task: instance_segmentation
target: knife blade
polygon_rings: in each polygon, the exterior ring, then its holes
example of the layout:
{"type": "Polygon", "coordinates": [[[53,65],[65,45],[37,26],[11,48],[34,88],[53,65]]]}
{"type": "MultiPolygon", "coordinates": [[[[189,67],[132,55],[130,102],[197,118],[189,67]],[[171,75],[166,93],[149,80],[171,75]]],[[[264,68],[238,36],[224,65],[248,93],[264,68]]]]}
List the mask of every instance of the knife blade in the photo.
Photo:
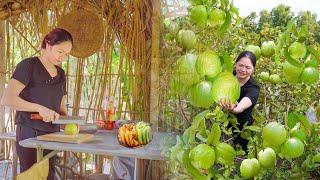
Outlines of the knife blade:
{"type": "MultiPolygon", "coordinates": [[[[85,124],[85,120],[84,117],[80,116],[60,116],[58,120],[52,121],[53,124],[66,124],[73,123],[81,125],[85,124]]],[[[30,118],[33,120],[41,120],[44,118],[41,115],[37,114],[30,114],[30,118]]]]}

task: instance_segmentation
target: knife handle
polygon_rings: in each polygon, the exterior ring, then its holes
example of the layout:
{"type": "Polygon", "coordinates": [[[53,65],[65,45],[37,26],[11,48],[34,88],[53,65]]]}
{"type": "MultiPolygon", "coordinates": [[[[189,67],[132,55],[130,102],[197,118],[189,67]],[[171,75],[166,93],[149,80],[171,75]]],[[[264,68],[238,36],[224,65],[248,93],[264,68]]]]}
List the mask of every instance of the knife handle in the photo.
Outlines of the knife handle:
{"type": "Polygon", "coordinates": [[[30,114],[30,118],[33,120],[42,120],[43,118],[41,115],[37,114],[30,114]]]}

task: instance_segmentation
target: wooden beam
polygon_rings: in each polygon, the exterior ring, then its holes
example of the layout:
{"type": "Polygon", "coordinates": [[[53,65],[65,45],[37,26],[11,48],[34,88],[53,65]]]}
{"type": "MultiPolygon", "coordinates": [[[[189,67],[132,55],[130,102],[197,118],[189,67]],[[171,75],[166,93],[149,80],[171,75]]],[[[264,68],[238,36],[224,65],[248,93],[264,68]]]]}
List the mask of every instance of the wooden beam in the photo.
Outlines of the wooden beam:
{"type": "MultiPolygon", "coordinates": [[[[4,92],[5,88],[5,74],[6,70],[5,47],[5,21],[0,21],[0,98],[1,98],[4,92]]],[[[0,104],[0,131],[1,133],[5,131],[5,111],[4,106],[1,106],[0,104]]],[[[0,152],[4,152],[4,143],[1,142],[0,147],[0,152]]]]}
{"type": "Polygon", "coordinates": [[[151,49],[152,47],[151,54],[152,52],[151,59],[151,77],[150,98],[150,121],[153,125],[153,130],[158,131],[159,127],[158,116],[159,118],[159,91],[160,87],[159,82],[159,54],[160,32],[160,22],[161,24],[160,14],[161,8],[160,4],[160,0],[152,0],[152,5],[153,9],[152,16],[152,42],[151,49]]]}

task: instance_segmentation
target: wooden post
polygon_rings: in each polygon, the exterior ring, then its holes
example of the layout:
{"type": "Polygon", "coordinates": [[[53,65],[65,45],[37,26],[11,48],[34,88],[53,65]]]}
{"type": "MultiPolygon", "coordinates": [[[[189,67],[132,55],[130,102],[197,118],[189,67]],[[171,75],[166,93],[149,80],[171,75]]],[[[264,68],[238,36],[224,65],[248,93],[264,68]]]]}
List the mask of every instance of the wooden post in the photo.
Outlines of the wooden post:
{"type": "Polygon", "coordinates": [[[151,162],[151,179],[153,180],[157,180],[166,179],[165,174],[165,161],[155,160],[151,162]]]}
{"type": "Polygon", "coordinates": [[[151,122],[153,126],[153,130],[158,131],[159,127],[158,119],[159,115],[159,54],[160,32],[160,22],[161,24],[160,17],[160,1],[158,0],[152,0],[153,9],[152,16],[152,42],[151,49],[152,47],[151,56],[151,77],[150,98],[150,122],[151,122]]]}
{"type": "MultiPolygon", "coordinates": [[[[160,59],[159,54],[160,43],[161,21],[161,9],[160,0],[152,0],[153,9],[152,16],[152,41],[151,72],[151,76],[150,99],[150,122],[152,123],[154,132],[159,130],[159,101],[160,82],[159,81],[159,63],[160,59]]],[[[165,167],[164,165],[164,161],[157,161],[141,160],[137,162],[138,168],[138,176],[137,174],[138,179],[154,179],[152,180],[164,179],[164,171],[165,167]]]]}
{"type": "MultiPolygon", "coordinates": [[[[5,47],[5,21],[0,21],[0,100],[5,90],[5,74],[6,70],[5,47]]],[[[4,132],[5,130],[5,107],[0,105],[0,133],[4,132]]],[[[4,144],[5,143],[1,142],[0,147],[0,151],[1,153],[4,152],[4,144]]]]}

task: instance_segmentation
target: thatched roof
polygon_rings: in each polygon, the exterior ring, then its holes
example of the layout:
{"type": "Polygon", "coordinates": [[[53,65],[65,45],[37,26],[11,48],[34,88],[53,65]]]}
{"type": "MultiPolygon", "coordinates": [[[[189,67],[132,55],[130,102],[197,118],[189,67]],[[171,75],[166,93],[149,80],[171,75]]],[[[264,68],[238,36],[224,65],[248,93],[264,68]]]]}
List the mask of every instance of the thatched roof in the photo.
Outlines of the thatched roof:
{"type": "MultiPolygon", "coordinates": [[[[74,0],[70,1],[58,0],[1,0],[0,5],[0,20],[8,19],[9,18],[21,14],[21,13],[29,11],[34,8],[49,7],[53,4],[62,4],[68,2],[74,2],[78,5],[88,10],[93,10],[97,12],[102,14],[106,18],[112,16],[114,29],[129,28],[131,27],[120,27],[121,23],[125,16],[131,16],[129,14],[136,9],[129,10],[130,6],[127,5],[130,4],[130,1],[123,2],[115,0],[74,0]],[[124,14],[124,12],[130,13],[128,14],[124,14]],[[47,4],[43,3],[47,2],[47,4]]],[[[143,3],[144,8],[143,14],[141,14],[141,19],[146,20],[147,24],[145,28],[146,34],[149,40],[151,36],[151,19],[153,8],[151,0],[146,1],[131,1],[134,2],[138,2],[143,3]]]]}

